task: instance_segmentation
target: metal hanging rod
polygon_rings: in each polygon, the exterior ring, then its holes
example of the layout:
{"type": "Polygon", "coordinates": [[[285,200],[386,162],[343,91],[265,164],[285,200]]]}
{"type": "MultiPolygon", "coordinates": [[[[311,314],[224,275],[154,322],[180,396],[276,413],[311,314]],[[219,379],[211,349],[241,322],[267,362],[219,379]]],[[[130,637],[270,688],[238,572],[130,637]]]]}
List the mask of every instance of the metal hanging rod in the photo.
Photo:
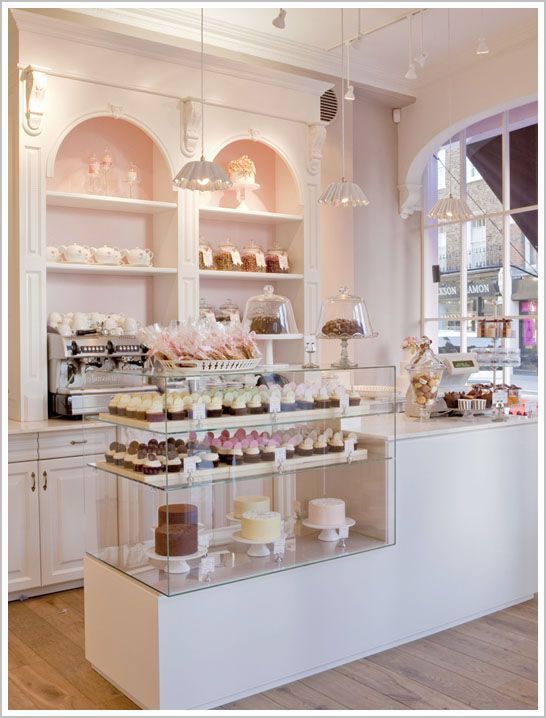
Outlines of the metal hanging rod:
{"type": "Polygon", "coordinates": [[[337,49],[343,45],[350,44],[368,35],[370,35],[388,27],[403,21],[412,16],[418,15],[427,11],[427,8],[420,8],[407,12],[380,25],[362,32],[360,25],[360,7],[359,9],[358,19],[359,25],[359,29],[357,34],[338,43],[328,48],[327,51],[330,52],[337,49]]]}

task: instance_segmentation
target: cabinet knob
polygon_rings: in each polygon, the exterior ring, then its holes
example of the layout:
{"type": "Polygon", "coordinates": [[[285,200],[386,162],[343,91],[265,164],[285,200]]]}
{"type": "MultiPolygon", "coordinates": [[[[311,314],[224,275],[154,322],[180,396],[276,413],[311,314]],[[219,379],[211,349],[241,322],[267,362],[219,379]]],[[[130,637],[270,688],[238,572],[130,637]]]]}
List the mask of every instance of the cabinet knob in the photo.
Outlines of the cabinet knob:
{"type": "Polygon", "coordinates": [[[35,492],[36,488],[36,476],[35,472],[31,472],[30,477],[31,475],[32,480],[31,491],[34,492],[35,492]]]}
{"type": "Polygon", "coordinates": [[[43,489],[45,492],[47,489],[48,483],[48,479],[47,472],[48,471],[44,470],[42,475],[44,480],[43,489]]]}
{"type": "Polygon", "coordinates": [[[71,440],[70,443],[72,445],[86,444],[89,441],[86,439],[82,439],[84,440],[71,440]]]}

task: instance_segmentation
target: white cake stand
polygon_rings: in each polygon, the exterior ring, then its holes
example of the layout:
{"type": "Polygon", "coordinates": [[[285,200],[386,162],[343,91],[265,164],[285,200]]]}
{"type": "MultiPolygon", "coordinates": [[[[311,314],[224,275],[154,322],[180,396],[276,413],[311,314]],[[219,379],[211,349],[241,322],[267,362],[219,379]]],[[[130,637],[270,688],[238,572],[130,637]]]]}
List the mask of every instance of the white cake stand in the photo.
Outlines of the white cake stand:
{"type": "Polygon", "coordinates": [[[197,552],[189,555],[179,556],[172,556],[168,557],[157,554],[154,549],[150,549],[145,553],[152,565],[168,573],[178,574],[179,573],[188,573],[191,569],[188,560],[199,558],[207,554],[207,549],[199,547],[197,552]]]}
{"type": "Polygon", "coordinates": [[[318,536],[318,540],[331,542],[338,541],[340,537],[337,530],[341,528],[349,528],[355,525],[356,521],[353,519],[347,517],[344,522],[334,526],[330,525],[318,525],[310,522],[306,519],[301,521],[303,526],[314,529],[322,529],[318,536]]]}
{"type": "Polygon", "coordinates": [[[233,513],[234,512],[229,512],[231,513],[226,514],[226,518],[233,524],[241,524],[240,519],[236,518],[233,513]]]}
{"type": "Polygon", "coordinates": [[[239,203],[237,209],[243,211],[247,211],[249,208],[246,203],[246,191],[248,190],[252,191],[260,189],[260,184],[254,183],[234,182],[232,187],[235,191],[237,200],[239,203]]]}
{"type": "Polygon", "coordinates": [[[253,557],[266,557],[270,555],[270,550],[267,546],[267,543],[272,543],[278,539],[280,535],[266,542],[259,540],[248,539],[242,536],[239,530],[232,535],[233,540],[237,542],[249,545],[247,552],[247,555],[253,557]]]}

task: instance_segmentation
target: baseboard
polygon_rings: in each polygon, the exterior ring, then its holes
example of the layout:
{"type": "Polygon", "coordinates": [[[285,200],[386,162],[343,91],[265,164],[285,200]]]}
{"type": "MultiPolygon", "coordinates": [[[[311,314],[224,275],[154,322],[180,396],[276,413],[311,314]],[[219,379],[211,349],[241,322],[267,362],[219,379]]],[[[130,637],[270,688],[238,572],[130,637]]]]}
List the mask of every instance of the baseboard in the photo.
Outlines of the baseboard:
{"type": "Polygon", "coordinates": [[[31,589],[19,591],[15,591],[9,594],[8,595],[8,601],[21,600],[21,601],[41,595],[45,595],[62,591],[74,589],[83,587],[83,579],[74,581],[57,584],[49,586],[42,586],[31,589]]]}

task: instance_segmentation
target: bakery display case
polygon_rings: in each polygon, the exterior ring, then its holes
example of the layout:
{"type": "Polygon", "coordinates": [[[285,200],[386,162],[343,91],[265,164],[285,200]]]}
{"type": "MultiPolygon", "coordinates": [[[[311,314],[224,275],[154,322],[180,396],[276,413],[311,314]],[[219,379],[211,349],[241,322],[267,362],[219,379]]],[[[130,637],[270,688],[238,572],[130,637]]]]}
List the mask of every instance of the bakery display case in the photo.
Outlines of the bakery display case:
{"type": "Polygon", "coordinates": [[[366,432],[366,418],[380,414],[391,420],[395,436],[395,367],[359,367],[344,371],[293,366],[280,369],[211,372],[188,368],[167,373],[141,372],[148,391],[115,396],[98,421],[115,428],[115,438],[104,450],[104,457],[87,466],[86,503],[94,509],[88,512],[87,553],[164,595],[175,595],[381,548],[394,543],[395,443],[379,442],[366,432]],[[380,398],[370,398],[366,387],[382,385],[385,389],[380,398]]]}

